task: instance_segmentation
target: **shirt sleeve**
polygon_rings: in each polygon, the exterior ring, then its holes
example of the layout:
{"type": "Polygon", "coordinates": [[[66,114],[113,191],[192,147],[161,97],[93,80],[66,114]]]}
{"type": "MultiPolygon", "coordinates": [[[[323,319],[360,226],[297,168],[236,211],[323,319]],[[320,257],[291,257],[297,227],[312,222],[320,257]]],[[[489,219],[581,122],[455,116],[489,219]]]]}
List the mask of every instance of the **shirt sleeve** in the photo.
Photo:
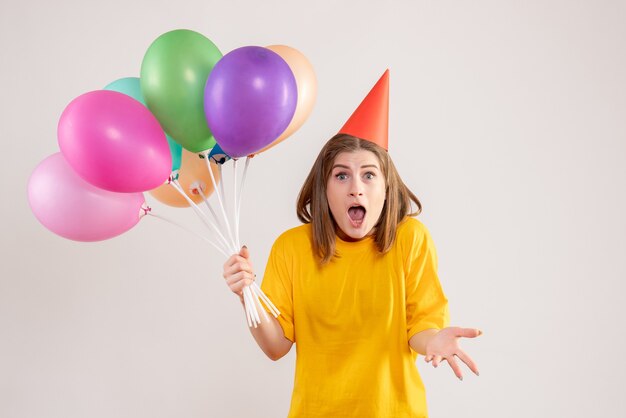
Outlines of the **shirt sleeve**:
{"type": "Polygon", "coordinates": [[[449,318],[448,301],[442,289],[437,272],[438,263],[436,250],[430,234],[426,228],[422,226],[414,236],[407,264],[406,289],[407,325],[407,339],[418,333],[427,329],[443,329],[449,325],[449,318]]]}
{"type": "MultiPolygon", "coordinates": [[[[276,307],[280,313],[277,319],[283,330],[284,336],[291,341],[295,343],[295,332],[293,318],[293,302],[292,277],[290,269],[286,261],[284,252],[279,238],[272,247],[261,286],[261,288],[265,294],[276,307]]],[[[271,315],[271,311],[264,305],[265,310],[271,315]]]]}

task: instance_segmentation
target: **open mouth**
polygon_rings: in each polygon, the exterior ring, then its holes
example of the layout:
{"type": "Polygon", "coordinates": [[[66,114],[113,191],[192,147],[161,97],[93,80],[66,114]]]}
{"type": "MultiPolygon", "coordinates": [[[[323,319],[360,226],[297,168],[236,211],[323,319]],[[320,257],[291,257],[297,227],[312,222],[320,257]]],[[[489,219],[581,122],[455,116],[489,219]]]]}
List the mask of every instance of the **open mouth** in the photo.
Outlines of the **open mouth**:
{"type": "Polygon", "coordinates": [[[360,227],[363,222],[366,213],[366,209],[363,206],[357,205],[348,208],[348,215],[352,225],[356,228],[360,227]]]}

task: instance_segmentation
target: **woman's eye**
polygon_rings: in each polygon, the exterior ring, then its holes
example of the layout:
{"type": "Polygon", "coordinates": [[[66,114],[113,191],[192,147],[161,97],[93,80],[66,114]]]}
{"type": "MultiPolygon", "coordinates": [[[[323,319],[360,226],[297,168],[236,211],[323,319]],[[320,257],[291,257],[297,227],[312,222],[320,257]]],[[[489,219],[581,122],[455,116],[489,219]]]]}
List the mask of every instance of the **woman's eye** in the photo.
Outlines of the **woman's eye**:
{"type": "Polygon", "coordinates": [[[365,178],[370,180],[374,178],[375,176],[375,174],[371,172],[366,172],[364,176],[365,178]]]}
{"type": "Polygon", "coordinates": [[[343,180],[347,179],[347,175],[344,173],[339,173],[334,176],[339,180],[343,180]]]}

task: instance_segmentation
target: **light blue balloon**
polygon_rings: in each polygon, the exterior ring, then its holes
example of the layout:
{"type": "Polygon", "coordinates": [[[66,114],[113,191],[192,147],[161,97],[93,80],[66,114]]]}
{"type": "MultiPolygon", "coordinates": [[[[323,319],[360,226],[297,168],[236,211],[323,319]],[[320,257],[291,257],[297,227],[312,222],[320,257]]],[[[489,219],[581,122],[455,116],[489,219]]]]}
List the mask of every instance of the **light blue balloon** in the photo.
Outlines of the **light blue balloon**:
{"type": "MultiPolygon", "coordinates": [[[[104,87],[104,90],[114,91],[125,94],[140,102],[147,107],[142,95],[140,85],[140,79],[136,77],[127,77],[116,80],[104,87]]],[[[172,171],[176,171],[180,169],[182,156],[182,146],[175,141],[166,133],[166,137],[168,142],[170,151],[172,158],[172,171]]]]}

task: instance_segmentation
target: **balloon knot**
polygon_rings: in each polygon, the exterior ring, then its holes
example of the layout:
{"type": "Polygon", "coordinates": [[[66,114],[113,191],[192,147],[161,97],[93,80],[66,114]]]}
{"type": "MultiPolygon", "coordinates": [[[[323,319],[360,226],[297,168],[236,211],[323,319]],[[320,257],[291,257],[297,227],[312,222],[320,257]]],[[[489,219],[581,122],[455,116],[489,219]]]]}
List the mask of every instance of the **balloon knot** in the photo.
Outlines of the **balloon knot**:
{"type": "Polygon", "coordinates": [[[199,195],[201,191],[204,191],[206,187],[203,183],[199,181],[194,181],[190,186],[190,192],[195,195],[199,195]]]}
{"type": "Polygon", "coordinates": [[[224,164],[227,160],[227,158],[225,154],[215,154],[211,156],[211,158],[215,164],[220,164],[220,165],[224,164]]]}
{"type": "Polygon", "coordinates": [[[179,179],[179,174],[178,172],[174,172],[168,177],[167,184],[169,184],[179,179]]]}

